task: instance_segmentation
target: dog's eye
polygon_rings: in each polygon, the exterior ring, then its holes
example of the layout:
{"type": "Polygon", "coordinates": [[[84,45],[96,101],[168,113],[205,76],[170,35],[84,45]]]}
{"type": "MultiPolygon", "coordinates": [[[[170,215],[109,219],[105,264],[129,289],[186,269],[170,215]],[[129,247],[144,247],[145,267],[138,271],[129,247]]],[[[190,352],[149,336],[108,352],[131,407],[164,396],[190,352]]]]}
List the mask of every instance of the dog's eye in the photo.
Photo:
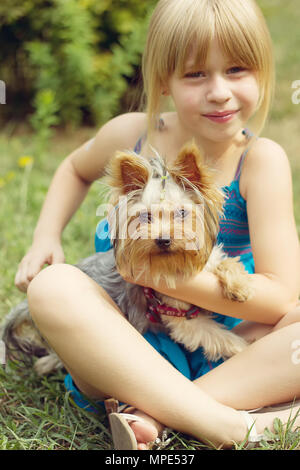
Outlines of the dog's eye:
{"type": "Polygon", "coordinates": [[[153,219],[151,213],[145,212],[141,212],[139,215],[139,219],[141,223],[152,223],[153,219]]]}
{"type": "Polygon", "coordinates": [[[174,216],[174,217],[182,219],[186,218],[189,213],[187,210],[183,209],[179,209],[175,211],[174,216]]]}

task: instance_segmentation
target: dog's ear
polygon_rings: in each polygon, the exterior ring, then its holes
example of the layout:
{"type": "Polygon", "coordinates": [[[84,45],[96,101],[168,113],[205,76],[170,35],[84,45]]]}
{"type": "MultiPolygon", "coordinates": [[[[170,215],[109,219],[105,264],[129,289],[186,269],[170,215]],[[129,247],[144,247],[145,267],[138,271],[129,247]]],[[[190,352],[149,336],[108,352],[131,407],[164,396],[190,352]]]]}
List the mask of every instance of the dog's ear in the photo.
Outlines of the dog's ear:
{"type": "Polygon", "coordinates": [[[143,189],[149,178],[149,170],[140,156],[133,154],[118,151],[112,159],[108,168],[109,182],[110,186],[119,189],[121,194],[125,195],[139,189],[143,189]]]}
{"type": "Polygon", "coordinates": [[[213,219],[217,220],[218,214],[221,214],[224,201],[224,195],[218,186],[215,181],[213,170],[206,165],[201,152],[196,144],[192,141],[183,147],[174,163],[174,167],[170,169],[170,173],[177,183],[190,192],[191,198],[196,202],[203,201],[211,214],[213,213],[213,219]],[[197,192],[190,191],[196,188],[197,192]]]}
{"type": "Polygon", "coordinates": [[[199,190],[203,191],[211,186],[212,182],[212,173],[208,167],[204,163],[202,155],[197,145],[193,142],[188,143],[183,147],[175,161],[172,171],[173,176],[175,176],[176,180],[180,179],[180,183],[186,186],[185,181],[186,179],[195,187],[199,190]]]}

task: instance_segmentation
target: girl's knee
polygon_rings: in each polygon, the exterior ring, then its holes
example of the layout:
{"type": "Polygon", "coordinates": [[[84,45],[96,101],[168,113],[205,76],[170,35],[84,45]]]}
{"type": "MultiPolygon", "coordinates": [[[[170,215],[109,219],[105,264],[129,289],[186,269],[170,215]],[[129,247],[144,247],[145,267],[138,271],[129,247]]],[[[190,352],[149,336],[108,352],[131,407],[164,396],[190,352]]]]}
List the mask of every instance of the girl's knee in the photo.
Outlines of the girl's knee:
{"type": "Polygon", "coordinates": [[[29,308],[33,320],[40,324],[46,320],[47,325],[54,323],[63,325],[72,322],[72,317],[75,311],[80,315],[85,313],[84,308],[81,310],[75,308],[82,300],[82,293],[84,292],[84,299],[86,304],[89,301],[96,302],[97,310],[101,313],[102,309],[99,306],[99,302],[104,303],[110,303],[115,309],[119,310],[103,288],[97,284],[89,277],[75,266],[64,264],[56,264],[48,267],[41,271],[31,282],[28,288],[27,293],[29,308]]]}
{"type": "Polygon", "coordinates": [[[46,309],[52,302],[63,301],[63,297],[66,295],[72,281],[75,281],[77,274],[78,268],[67,264],[55,264],[43,269],[30,283],[27,292],[27,296],[30,312],[34,320],[36,316],[43,315],[46,309]]]}

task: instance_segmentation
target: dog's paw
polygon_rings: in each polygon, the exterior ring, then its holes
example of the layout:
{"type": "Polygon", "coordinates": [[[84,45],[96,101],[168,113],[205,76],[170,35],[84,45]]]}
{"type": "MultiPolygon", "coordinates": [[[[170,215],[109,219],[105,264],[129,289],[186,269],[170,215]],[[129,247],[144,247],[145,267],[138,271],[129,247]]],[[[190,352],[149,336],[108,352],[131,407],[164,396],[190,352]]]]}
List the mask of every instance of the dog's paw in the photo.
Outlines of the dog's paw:
{"type": "Polygon", "coordinates": [[[223,329],[215,340],[211,344],[204,348],[205,356],[208,360],[213,362],[217,361],[222,358],[227,359],[237,354],[245,349],[248,344],[243,338],[238,336],[232,332],[227,330],[223,329]]]}
{"type": "Polygon", "coordinates": [[[38,375],[43,376],[41,375],[46,375],[64,367],[62,363],[56,354],[52,353],[48,355],[40,358],[35,362],[34,367],[34,368],[38,375]]]}
{"type": "Polygon", "coordinates": [[[214,272],[217,276],[221,285],[222,291],[223,296],[228,299],[234,301],[240,302],[244,302],[252,298],[254,292],[251,281],[251,277],[246,271],[243,265],[239,260],[239,258],[226,258],[215,268],[214,272]]]}
{"type": "Polygon", "coordinates": [[[222,286],[222,292],[224,297],[230,300],[240,302],[244,302],[252,298],[253,294],[253,290],[251,286],[248,281],[241,282],[241,280],[237,281],[236,281],[231,284],[227,284],[222,286]]]}

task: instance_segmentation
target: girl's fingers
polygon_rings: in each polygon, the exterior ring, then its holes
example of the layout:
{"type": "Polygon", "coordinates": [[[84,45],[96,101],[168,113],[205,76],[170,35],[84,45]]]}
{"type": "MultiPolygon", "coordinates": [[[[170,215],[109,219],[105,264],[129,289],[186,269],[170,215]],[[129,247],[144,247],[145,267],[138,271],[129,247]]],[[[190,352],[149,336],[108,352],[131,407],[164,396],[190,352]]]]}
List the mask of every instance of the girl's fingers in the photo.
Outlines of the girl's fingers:
{"type": "Polygon", "coordinates": [[[27,263],[21,263],[19,266],[18,270],[15,277],[15,284],[17,288],[23,292],[26,292],[28,287],[29,282],[26,275],[27,269],[27,263]]]}
{"type": "Polygon", "coordinates": [[[44,258],[36,259],[34,261],[30,261],[24,260],[20,265],[15,278],[15,283],[16,287],[20,289],[21,291],[26,292],[29,284],[32,280],[41,270],[46,262],[44,258]]]}
{"type": "Polygon", "coordinates": [[[17,288],[23,292],[27,292],[28,287],[33,278],[40,272],[45,264],[49,264],[64,263],[65,261],[64,253],[61,247],[56,245],[53,250],[48,248],[47,252],[42,249],[31,251],[26,254],[20,263],[15,277],[15,284],[17,288]]]}

